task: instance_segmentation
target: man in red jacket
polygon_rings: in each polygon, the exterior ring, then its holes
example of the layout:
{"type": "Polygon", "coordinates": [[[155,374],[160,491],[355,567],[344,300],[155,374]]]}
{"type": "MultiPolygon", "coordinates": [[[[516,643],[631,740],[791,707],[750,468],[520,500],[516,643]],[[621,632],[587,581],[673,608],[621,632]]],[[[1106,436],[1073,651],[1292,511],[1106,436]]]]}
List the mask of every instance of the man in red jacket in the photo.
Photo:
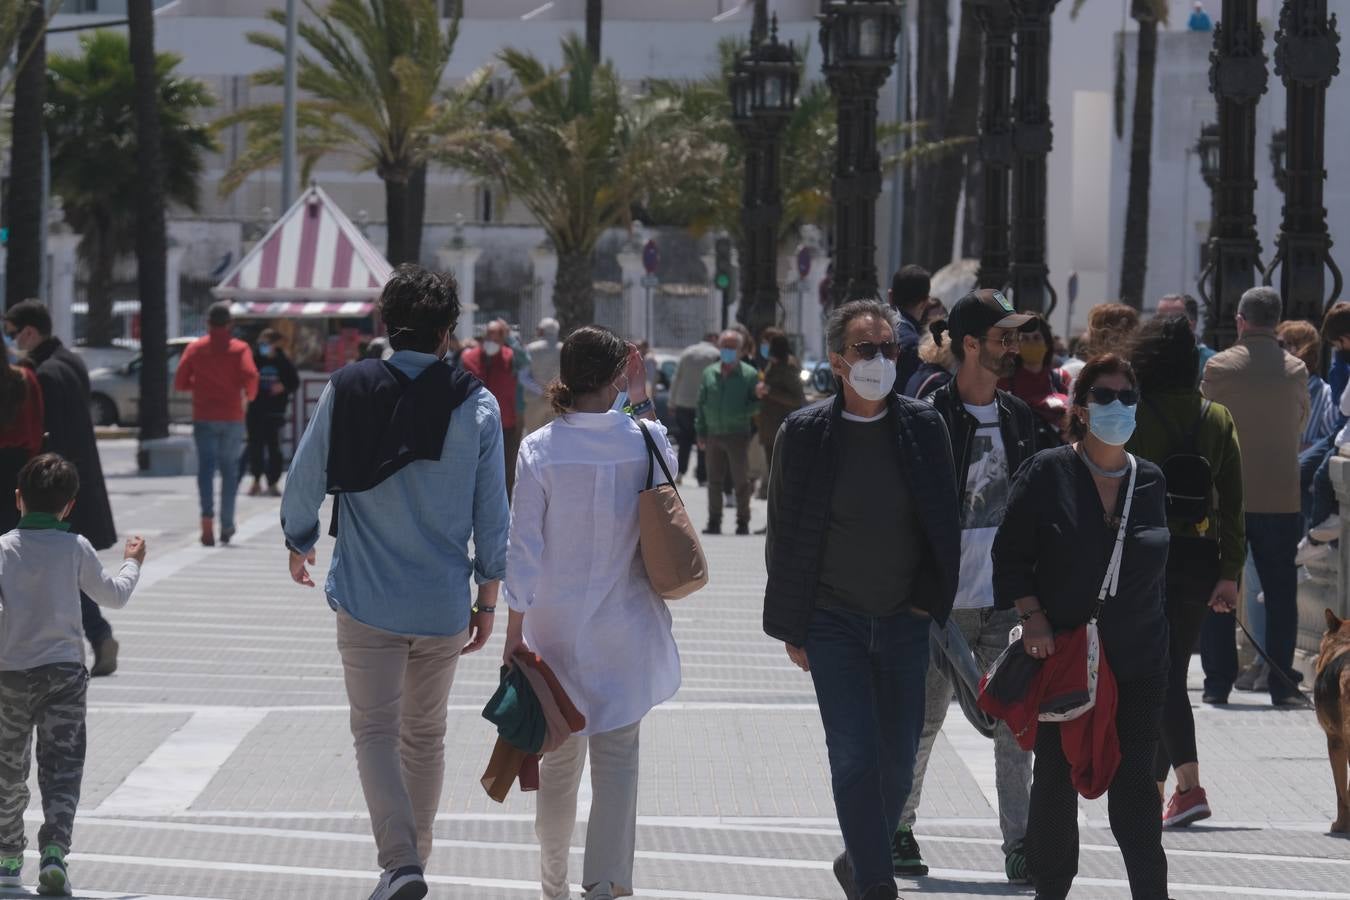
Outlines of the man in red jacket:
{"type": "Polygon", "coordinates": [[[517,395],[518,381],[514,365],[514,352],[508,345],[511,331],[507,322],[498,318],[488,325],[485,338],[478,346],[465,350],[460,357],[461,366],[479,379],[496,399],[500,408],[505,459],[506,482],[508,497],[514,491],[515,463],[521,439],[521,431],[517,413],[517,395]]]}
{"type": "Polygon", "coordinates": [[[259,376],[248,344],[231,336],[231,315],[228,301],[213,304],[208,313],[209,334],[191,343],[183,352],[175,379],[175,390],[192,392],[194,437],[197,453],[197,473],[201,510],[201,543],[206,546],[214,546],[214,474],[218,468],[221,474],[221,542],[227,544],[235,532],[234,512],[239,476],[246,404],[254,399],[258,391],[259,376]]]}

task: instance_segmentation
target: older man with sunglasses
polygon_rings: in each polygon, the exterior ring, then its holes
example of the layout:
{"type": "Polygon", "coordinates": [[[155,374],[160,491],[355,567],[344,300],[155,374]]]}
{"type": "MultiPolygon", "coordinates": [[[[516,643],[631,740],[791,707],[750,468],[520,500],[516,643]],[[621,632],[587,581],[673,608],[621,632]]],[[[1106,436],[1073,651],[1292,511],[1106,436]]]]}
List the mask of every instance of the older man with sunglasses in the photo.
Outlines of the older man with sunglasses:
{"type": "Polygon", "coordinates": [[[910,785],[923,722],[930,621],[946,622],[957,588],[960,542],[957,489],[947,429],[934,407],[896,395],[896,312],[879,301],[854,301],[835,310],[826,328],[832,368],[841,385],[837,396],[790,414],[778,434],[770,481],[764,631],[785,643],[789,659],[812,676],[826,736],[833,792],[845,850],[835,861],[834,871],[848,897],[875,900],[897,898],[890,847],[910,785]]]}

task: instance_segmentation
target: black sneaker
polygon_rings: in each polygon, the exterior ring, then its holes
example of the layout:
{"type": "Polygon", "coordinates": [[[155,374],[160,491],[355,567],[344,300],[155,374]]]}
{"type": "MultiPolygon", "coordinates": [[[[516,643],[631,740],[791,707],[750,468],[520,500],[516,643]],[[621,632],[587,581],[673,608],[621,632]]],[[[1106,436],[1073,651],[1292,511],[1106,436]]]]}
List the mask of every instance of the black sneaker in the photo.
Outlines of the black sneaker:
{"type": "Polygon", "coordinates": [[[854,881],[851,866],[846,852],[837,855],[833,863],[833,872],[845,895],[846,900],[859,900],[858,890],[854,881]]]}
{"type": "Polygon", "coordinates": [[[1030,877],[1023,844],[1019,841],[1008,853],[1005,858],[1005,875],[1010,884],[1030,884],[1030,877]]]}
{"type": "Polygon", "coordinates": [[[721,523],[709,523],[702,532],[705,535],[721,535],[721,523]]]}
{"type": "Polygon", "coordinates": [[[750,533],[750,529],[748,523],[738,523],[735,534],[738,536],[748,536],[750,533]]]}
{"type": "Polygon", "coordinates": [[[893,838],[892,851],[893,874],[900,876],[926,876],[930,870],[923,861],[920,848],[910,826],[899,826],[893,838]]]}
{"type": "Polygon", "coordinates": [[[1216,690],[1205,690],[1202,694],[1202,702],[1211,705],[1226,705],[1230,702],[1228,693],[1221,693],[1216,690]]]}

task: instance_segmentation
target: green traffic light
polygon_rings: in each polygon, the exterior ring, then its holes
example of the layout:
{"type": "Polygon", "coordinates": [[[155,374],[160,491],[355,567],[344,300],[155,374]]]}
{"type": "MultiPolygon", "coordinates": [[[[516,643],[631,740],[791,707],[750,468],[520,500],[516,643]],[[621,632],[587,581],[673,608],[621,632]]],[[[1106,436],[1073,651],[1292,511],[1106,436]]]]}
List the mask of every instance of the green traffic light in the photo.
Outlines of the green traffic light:
{"type": "Polygon", "coordinates": [[[715,284],[718,289],[726,290],[730,284],[730,276],[726,273],[717,273],[715,277],[715,284]]]}

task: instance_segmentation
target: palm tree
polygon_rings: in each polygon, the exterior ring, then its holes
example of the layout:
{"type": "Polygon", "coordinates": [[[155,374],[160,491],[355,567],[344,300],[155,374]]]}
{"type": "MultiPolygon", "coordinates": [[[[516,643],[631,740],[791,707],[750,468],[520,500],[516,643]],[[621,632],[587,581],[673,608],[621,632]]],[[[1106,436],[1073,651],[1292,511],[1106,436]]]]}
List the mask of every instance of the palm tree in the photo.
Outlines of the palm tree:
{"type": "Polygon", "coordinates": [[[48,14],[43,0],[22,0],[5,14],[9,26],[22,22],[18,35],[19,66],[13,81],[14,97],[11,125],[12,151],[9,196],[9,221],[4,223],[9,229],[6,270],[6,299],[8,305],[40,296],[41,234],[46,225],[42,215],[43,195],[43,116],[46,58],[45,43],[48,14]]]}
{"type": "MultiPolygon", "coordinates": [[[[376,172],[385,184],[388,231],[386,255],[391,263],[416,262],[420,256],[427,163],[432,151],[433,136],[451,130],[444,120],[448,110],[463,106],[447,102],[440,84],[459,31],[460,5],[454,4],[448,27],[442,29],[436,0],[331,0],[320,10],[312,0],[303,0],[309,15],[298,24],[297,85],[304,97],[297,104],[297,148],[306,170],[323,157],[335,153],[355,156],[362,170],[376,172]]],[[[280,102],[247,107],[217,122],[218,129],[245,123],[248,127],[247,149],[231,166],[221,184],[221,194],[230,194],[253,172],[280,165],[282,150],[280,102]]],[[[272,33],[250,33],[249,42],[284,56],[284,38],[272,33]]],[[[257,85],[282,86],[285,71],[281,64],[253,76],[257,85]]],[[[284,28],[285,12],[274,9],[268,16],[284,28]]],[[[470,80],[471,89],[480,90],[486,79],[480,76],[470,80]]]]}
{"type": "Polygon", "coordinates": [[[1135,94],[1130,144],[1130,160],[1124,242],[1119,296],[1121,301],[1137,308],[1142,306],[1147,267],[1154,98],[1159,22],[1167,22],[1168,8],[1166,0],[1131,0],[1131,14],[1138,24],[1135,94]]]}
{"type": "MultiPolygon", "coordinates": [[[[107,30],[82,36],[78,55],[56,54],[49,59],[47,121],[53,192],[61,197],[67,221],[82,237],[80,248],[88,277],[88,328],[85,341],[92,346],[108,346],[113,336],[111,286],[116,259],[134,250],[138,177],[138,146],[133,108],[136,92],[127,36],[107,30]]],[[[209,127],[193,122],[194,114],[211,106],[213,100],[203,82],[174,76],[180,57],[166,53],[156,54],[157,93],[168,200],[196,210],[204,154],[216,149],[209,127]]]]}
{"type": "Polygon", "coordinates": [[[563,40],[563,68],[549,68],[533,55],[509,48],[498,56],[515,83],[512,96],[483,109],[482,128],[474,134],[460,134],[443,144],[440,155],[448,163],[499,184],[504,194],[519,200],[531,211],[551,241],[559,258],[553,298],[564,333],[593,321],[592,261],[596,243],[606,229],[627,220],[635,203],[662,184],[678,166],[672,162],[681,158],[678,140],[664,145],[665,137],[680,138],[667,127],[673,122],[666,103],[628,94],[612,65],[594,62],[581,38],[573,36],[563,40]]]}
{"type": "Polygon", "coordinates": [[[167,265],[167,240],[165,220],[165,176],[160,117],[160,78],[154,46],[153,0],[129,0],[127,7],[129,50],[133,76],[139,187],[136,199],[136,250],[141,323],[142,366],[140,376],[140,437],[142,442],[168,436],[167,311],[166,289],[167,265]]]}

